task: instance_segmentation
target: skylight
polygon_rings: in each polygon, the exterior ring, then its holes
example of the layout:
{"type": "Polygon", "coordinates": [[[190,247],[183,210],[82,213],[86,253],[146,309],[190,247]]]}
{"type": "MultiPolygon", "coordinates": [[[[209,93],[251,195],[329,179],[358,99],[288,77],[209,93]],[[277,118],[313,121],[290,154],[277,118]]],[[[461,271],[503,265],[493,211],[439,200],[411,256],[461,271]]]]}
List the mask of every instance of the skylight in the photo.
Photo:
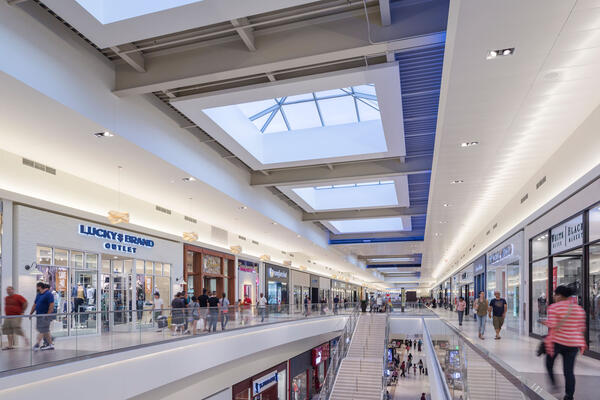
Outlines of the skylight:
{"type": "Polygon", "coordinates": [[[386,181],[365,182],[361,183],[347,184],[338,184],[314,187],[315,190],[338,189],[341,188],[358,187],[367,186],[384,185],[387,185],[394,184],[394,180],[384,180],[386,181]]]}
{"type": "Polygon", "coordinates": [[[82,7],[102,24],[108,24],[153,13],[159,12],[186,5],[203,1],[204,0],[162,0],[158,1],[140,0],[76,0],[78,4],[82,7]]]}
{"type": "Polygon", "coordinates": [[[238,106],[241,111],[254,125],[261,133],[271,133],[356,123],[381,119],[375,87],[372,83],[350,87],[309,93],[239,104],[238,106]]]}
{"type": "Polygon", "coordinates": [[[401,217],[394,217],[392,218],[382,218],[364,219],[329,221],[330,224],[340,233],[355,233],[378,232],[385,232],[400,231],[404,230],[403,222],[401,217]]]}

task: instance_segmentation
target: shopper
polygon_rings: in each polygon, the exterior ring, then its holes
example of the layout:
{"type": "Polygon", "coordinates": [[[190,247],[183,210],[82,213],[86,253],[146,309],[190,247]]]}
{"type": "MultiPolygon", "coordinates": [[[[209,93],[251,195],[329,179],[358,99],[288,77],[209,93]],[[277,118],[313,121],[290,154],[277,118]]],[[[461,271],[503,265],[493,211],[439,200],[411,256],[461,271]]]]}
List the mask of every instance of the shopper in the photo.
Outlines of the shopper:
{"type": "Polygon", "coordinates": [[[267,299],[265,298],[263,293],[260,293],[260,294],[259,298],[257,302],[257,306],[258,312],[261,317],[261,323],[264,322],[266,307],[267,303],[267,299]]]}
{"type": "Polygon", "coordinates": [[[495,340],[501,339],[500,334],[501,329],[504,322],[507,310],[507,303],[505,299],[500,297],[500,291],[494,291],[495,298],[490,301],[489,306],[488,316],[491,317],[493,313],[493,324],[496,334],[495,340]]]}
{"type": "Polygon", "coordinates": [[[549,329],[548,334],[545,339],[546,354],[546,367],[552,385],[556,388],[555,378],[553,372],[554,361],[559,354],[563,356],[563,372],[565,379],[565,400],[572,400],[575,392],[575,382],[574,367],[577,354],[579,350],[583,351],[586,347],[586,343],[584,335],[586,320],[585,310],[577,304],[577,300],[574,289],[570,287],[561,285],[556,288],[554,294],[554,303],[547,307],[547,313],[548,317],[547,321],[543,322],[549,329]]]}
{"type": "Polygon", "coordinates": [[[27,347],[29,343],[21,327],[22,316],[26,310],[28,304],[25,298],[18,294],[16,294],[12,286],[8,286],[6,289],[7,295],[5,298],[5,315],[9,318],[5,318],[2,328],[2,332],[8,337],[8,345],[1,350],[8,350],[16,348],[16,335],[21,336],[24,338],[27,347]]]}
{"type": "Polygon", "coordinates": [[[203,326],[203,330],[207,332],[208,320],[208,301],[209,297],[207,294],[207,290],[205,287],[202,291],[202,295],[198,296],[198,302],[200,309],[200,318],[204,320],[203,326]]]}
{"type": "Polygon", "coordinates": [[[339,300],[340,300],[338,295],[336,295],[333,300],[334,304],[334,310],[333,308],[334,314],[338,314],[338,312],[339,300]]]}
{"type": "Polygon", "coordinates": [[[36,342],[33,347],[33,351],[42,350],[54,350],[53,341],[50,332],[50,325],[52,318],[50,314],[54,314],[54,297],[49,290],[50,286],[38,281],[36,288],[37,294],[33,305],[30,312],[30,316],[35,312],[37,315],[36,324],[36,328],[38,332],[36,342]],[[43,338],[47,342],[40,347],[40,343],[43,338]]]}
{"type": "Polygon", "coordinates": [[[221,317],[221,324],[222,330],[225,330],[226,328],[227,323],[229,319],[229,309],[230,301],[226,298],[226,293],[222,293],[222,297],[220,301],[219,302],[219,306],[221,317]]]}
{"type": "Polygon", "coordinates": [[[426,396],[427,395],[423,392],[420,398],[420,400],[427,400],[426,396]]]}
{"type": "Polygon", "coordinates": [[[418,352],[421,352],[422,350],[422,345],[423,343],[421,339],[419,339],[418,342],[417,346],[418,348],[418,352]]]}
{"type": "Polygon", "coordinates": [[[305,297],[303,301],[304,303],[304,315],[307,316],[309,315],[309,306],[310,301],[307,294],[305,297]]]}
{"type": "Polygon", "coordinates": [[[413,364],[413,373],[416,377],[417,364],[413,364]]]}
{"type": "Polygon", "coordinates": [[[402,363],[400,367],[401,373],[400,377],[406,377],[405,370],[406,372],[406,365],[405,361],[402,361],[402,363]]]}
{"type": "Polygon", "coordinates": [[[178,291],[175,295],[171,303],[171,309],[172,307],[171,316],[171,330],[173,331],[173,335],[177,333],[180,329],[183,333],[184,327],[184,320],[185,302],[182,297],[182,293],[178,291]]]}
{"type": "Polygon", "coordinates": [[[466,303],[464,299],[464,297],[460,296],[457,305],[457,310],[458,316],[459,326],[462,326],[463,320],[464,312],[466,308],[466,303]]]}
{"type": "Polygon", "coordinates": [[[488,304],[485,295],[484,291],[480,291],[479,296],[475,302],[473,306],[476,311],[477,318],[478,324],[478,335],[480,339],[484,339],[486,319],[488,311],[488,304]]]}
{"type": "Polygon", "coordinates": [[[192,326],[192,335],[196,335],[197,334],[198,324],[200,320],[200,308],[199,303],[197,297],[193,296],[192,295],[191,302],[188,307],[189,307],[189,316],[190,314],[189,321],[192,326]]]}
{"type": "Polygon", "coordinates": [[[219,300],[216,291],[213,291],[208,299],[208,332],[216,332],[217,325],[219,314],[219,300]]]}

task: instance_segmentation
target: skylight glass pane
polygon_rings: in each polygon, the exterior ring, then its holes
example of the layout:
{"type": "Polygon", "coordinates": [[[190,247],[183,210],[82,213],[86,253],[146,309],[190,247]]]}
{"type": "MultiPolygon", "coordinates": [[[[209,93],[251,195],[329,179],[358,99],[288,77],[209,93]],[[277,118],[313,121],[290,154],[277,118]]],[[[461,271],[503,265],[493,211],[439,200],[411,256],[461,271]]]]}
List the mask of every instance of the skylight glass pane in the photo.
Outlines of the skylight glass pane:
{"type": "Polygon", "coordinates": [[[272,120],[270,121],[265,130],[264,133],[270,133],[286,131],[288,130],[284,120],[280,112],[278,111],[272,120]]]}
{"type": "Polygon", "coordinates": [[[329,189],[333,187],[332,185],[327,185],[329,186],[318,186],[314,188],[317,190],[329,189]]]}
{"type": "Polygon", "coordinates": [[[287,105],[282,106],[283,110],[290,125],[290,130],[297,130],[318,127],[322,126],[318,113],[315,102],[311,101],[312,102],[306,102],[287,105]]]}
{"type": "Polygon", "coordinates": [[[364,182],[362,183],[358,183],[357,186],[365,186],[376,185],[379,183],[377,182],[364,182]]]}
{"type": "Polygon", "coordinates": [[[363,103],[364,99],[360,99],[362,100],[357,100],[357,103],[360,119],[362,121],[378,120],[382,117],[380,117],[380,112],[375,109],[367,104],[363,103]]]}
{"type": "Polygon", "coordinates": [[[356,112],[353,96],[347,96],[343,97],[324,100],[319,100],[319,105],[324,122],[326,126],[339,125],[341,124],[354,123],[358,122],[356,112]]]}
{"type": "Polygon", "coordinates": [[[383,185],[384,184],[394,184],[394,181],[392,180],[385,180],[378,182],[383,185]]]}
{"type": "Polygon", "coordinates": [[[380,232],[402,231],[403,229],[402,217],[394,217],[392,218],[378,218],[368,219],[352,220],[330,221],[329,222],[338,232],[343,233],[380,232]]]}
{"type": "Polygon", "coordinates": [[[264,100],[239,104],[238,107],[244,115],[248,118],[252,117],[258,113],[267,109],[271,107],[277,103],[272,99],[268,99],[264,100]]]}
{"type": "Polygon", "coordinates": [[[307,94],[302,94],[298,95],[288,96],[284,102],[284,104],[288,104],[293,102],[310,100],[314,100],[313,95],[312,93],[305,93],[307,94]]]}
{"type": "Polygon", "coordinates": [[[353,88],[355,93],[361,93],[376,96],[375,86],[371,85],[360,85],[358,86],[354,86],[353,88]]]}
{"type": "Polygon", "coordinates": [[[352,187],[356,185],[354,184],[336,184],[338,185],[333,185],[334,188],[339,188],[352,187]]]}
{"type": "Polygon", "coordinates": [[[333,90],[329,90],[317,92],[315,94],[317,98],[321,98],[326,97],[333,96],[348,95],[343,90],[339,89],[335,89],[333,90]]]}

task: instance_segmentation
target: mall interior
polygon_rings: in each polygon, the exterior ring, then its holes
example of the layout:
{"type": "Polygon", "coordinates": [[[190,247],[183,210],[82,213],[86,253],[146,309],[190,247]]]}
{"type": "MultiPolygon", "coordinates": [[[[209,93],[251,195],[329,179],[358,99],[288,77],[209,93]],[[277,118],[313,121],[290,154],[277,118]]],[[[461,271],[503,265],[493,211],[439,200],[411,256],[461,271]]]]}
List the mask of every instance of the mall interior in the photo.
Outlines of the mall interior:
{"type": "Polygon", "coordinates": [[[0,400],[31,399],[383,400],[597,399],[600,376],[600,19],[600,0],[0,0],[0,400]],[[546,368],[557,357],[552,375],[546,368]]]}

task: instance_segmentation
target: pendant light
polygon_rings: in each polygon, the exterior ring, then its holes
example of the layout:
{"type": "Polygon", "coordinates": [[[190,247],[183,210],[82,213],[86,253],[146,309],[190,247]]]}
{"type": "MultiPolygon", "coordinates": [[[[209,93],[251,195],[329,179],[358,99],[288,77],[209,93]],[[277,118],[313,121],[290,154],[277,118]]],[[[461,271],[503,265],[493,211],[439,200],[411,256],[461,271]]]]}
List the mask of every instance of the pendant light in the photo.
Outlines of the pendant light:
{"type": "Polygon", "coordinates": [[[230,246],[230,250],[234,255],[238,255],[239,254],[242,252],[242,247],[238,245],[234,246],[230,246]]]}
{"type": "MultiPolygon", "coordinates": [[[[129,213],[115,210],[108,211],[108,219],[111,224],[128,223],[129,221],[129,213]]],[[[120,192],[121,184],[121,172],[122,166],[118,166],[118,210],[120,210],[121,206],[120,202],[121,198],[121,190],[120,192]]]]}
{"type": "MultiPolygon", "coordinates": [[[[183,232],[182,237],[184,242],[193,242],[197,241],[199,237],[197,233],[193,231],[189,232],[183,232]]],[[[193,203],[193,198],[189,196],[190,204],[190,217],[192,213],[191,214],[193,203]]]]}

